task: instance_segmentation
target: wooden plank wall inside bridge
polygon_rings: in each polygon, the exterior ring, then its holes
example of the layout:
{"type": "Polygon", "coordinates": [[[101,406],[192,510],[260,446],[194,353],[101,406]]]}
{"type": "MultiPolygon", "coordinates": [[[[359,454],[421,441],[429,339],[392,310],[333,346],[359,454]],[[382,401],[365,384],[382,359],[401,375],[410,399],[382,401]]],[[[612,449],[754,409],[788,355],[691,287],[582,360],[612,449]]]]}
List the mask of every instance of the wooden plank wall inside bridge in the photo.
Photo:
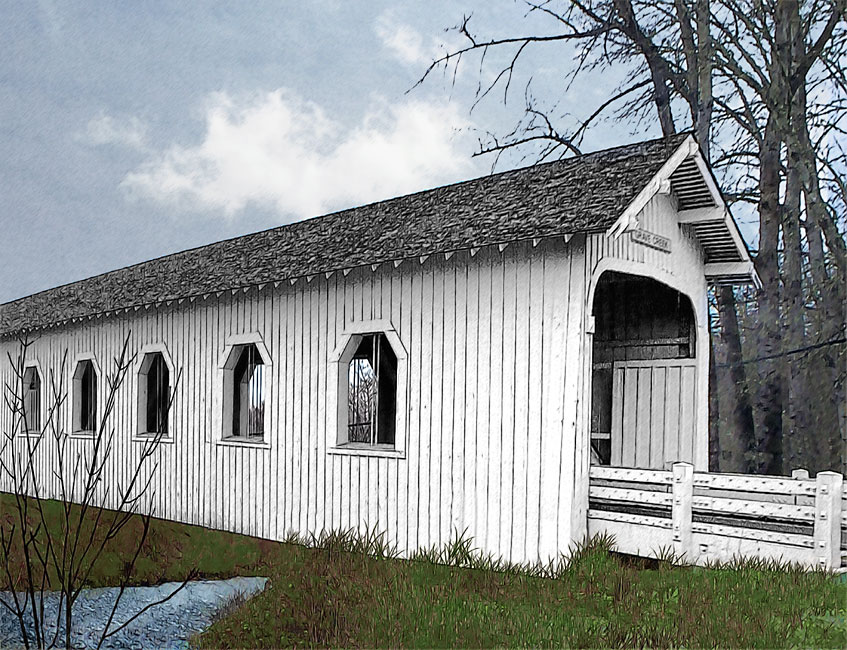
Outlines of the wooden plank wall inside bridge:
{"type": "Polygon", "coordinates": [[[693,442],[695,434],[696,379],[697,363],[694,359],[649,360],[616,362],[613,367],[613,395],[612,399],[611,466],[622,467],[664,469],[672,462],[693,462],[693,442]]]}

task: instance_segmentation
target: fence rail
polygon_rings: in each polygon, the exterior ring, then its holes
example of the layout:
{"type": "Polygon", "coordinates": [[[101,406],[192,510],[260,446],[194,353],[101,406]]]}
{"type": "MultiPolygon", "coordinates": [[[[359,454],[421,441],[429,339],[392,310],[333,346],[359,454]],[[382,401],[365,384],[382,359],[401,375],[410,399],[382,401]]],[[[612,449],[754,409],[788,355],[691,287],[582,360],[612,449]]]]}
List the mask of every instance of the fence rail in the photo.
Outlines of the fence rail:
{"type": "Polygon", "coordinates": [[[655,557],[669,550],[690,562],[727,561],[740,556],[778,559],[813,567],[836,569],[846,563],[847,495],[842,474],[822,472],[812,479],[805,470],[796,470],[791,478],[697,472],[687,463],[676,463],[671,470],[653,470],[592,466],[590,470],[588,525],[590,534],[605,532],[614,534],[620,552],[655,557]]]}

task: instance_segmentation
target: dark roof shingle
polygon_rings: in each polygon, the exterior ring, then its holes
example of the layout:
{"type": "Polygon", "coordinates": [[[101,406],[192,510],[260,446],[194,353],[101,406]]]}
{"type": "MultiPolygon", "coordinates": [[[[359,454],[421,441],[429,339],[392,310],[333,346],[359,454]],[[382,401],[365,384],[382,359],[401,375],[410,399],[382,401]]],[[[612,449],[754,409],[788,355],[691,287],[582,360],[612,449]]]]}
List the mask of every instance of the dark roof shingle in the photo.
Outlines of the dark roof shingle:
{"type": "Polygon", "coordinates": [[[342,211],[162,257],[48,290],[0,305],[0,334],[128,307],[369,264],[514,241],[607,229],[688,135],[682,134],[670,138],[648,141],[492,175],[342,211]]]}

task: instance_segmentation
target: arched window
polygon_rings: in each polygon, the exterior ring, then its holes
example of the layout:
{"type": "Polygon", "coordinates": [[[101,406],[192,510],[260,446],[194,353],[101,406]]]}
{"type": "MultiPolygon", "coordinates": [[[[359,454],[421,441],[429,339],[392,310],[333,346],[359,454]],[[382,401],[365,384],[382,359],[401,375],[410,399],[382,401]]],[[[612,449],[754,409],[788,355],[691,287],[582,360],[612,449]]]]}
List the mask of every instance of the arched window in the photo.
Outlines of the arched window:
{"type": "Polygon", "coordinates": [[[73,377],[73,403],[72,428],[74,433],[93,433],[96,428],[97,410],[97,371],[92,359],[84,359],[77,364],[73,377]]]}
{"type": "Polygon", "coordinates": [[[407,404],[408,400],[407,351],[391,322],[386,320],[352,322],[341,336],[338,345],[329,358],[330,383],[327,396],[327,408],[337,414],[337,427],[327,428],[327,452],[333,454],[396,457],[405,457],[406,432],[408,420],[407,404]]]}
{"type": "Polygon", "coordinates": [[[264,442],[266,434],[265,422],[269,374],[268,367],[270,360],[265,357],[264,347],[254,342],[233,344],[224,366],[223,407],[223,439],[235,442],[264,442]]]}
{"type": "Polygon", "coordinates": [[[394,445],[397,395],[397,358],[384,334],[380,332],[360,335],[357,346],[347,368],[347,402],[348,406],[347,429],[347,441],[353,443],[394,445]]]}
{"type": "Polygon", "coordinates": [[[138,384],[138,423],[140,435],[156,434],[161,435],[168,435],[169,431],[168,417],[170,408],[171,390],[171,374],[169,366],[162,352],[157,351],[144,354],[139,371],[138,384]]]}
{"type": "Polygon", "coordinates": [[[29,366],[24,370],[22,404],[26,433],[39,433],[42,425],[41,416],[42,407],[41,392],[42,387],[40,374],[37,367],[33,366],[29,366]]]}

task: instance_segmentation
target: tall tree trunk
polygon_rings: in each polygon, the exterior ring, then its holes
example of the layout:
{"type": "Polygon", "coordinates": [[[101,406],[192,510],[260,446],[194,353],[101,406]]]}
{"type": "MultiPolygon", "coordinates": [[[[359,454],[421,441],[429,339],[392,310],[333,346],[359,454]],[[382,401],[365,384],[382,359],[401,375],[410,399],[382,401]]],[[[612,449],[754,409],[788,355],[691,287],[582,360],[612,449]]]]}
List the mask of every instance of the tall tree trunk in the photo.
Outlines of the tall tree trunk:
{"type": "MultiPolygon", "coordinates": [[[[782,308],[784,315],[786,348],[792,350],[800,349],[806,341],[805,331],[802,250],[800,235],[801,183],[793,159],[793,153],[789,145],[787,159],[788,169],[782,225],[784,258],[782,308]]],[[[794,355],[785,355],[783,362],[787,384],[787,391],[784,404],[783,437],[783,450],[786,470],[796,469],[802,466],[814,472],[818,469],[820,453],[817,443],[818,432],[813,430],[806,390],[808,365],[805,358],[794,355]]]]}
{"type": "MultiPolygon", "coordinates": [[[[718,300],[721,323],[721,337],[726,353],[728,371],[733,388],[730,404],[732,413],[730,420],[733,433],[739,440],[743,449],[749,450],[755,447],[755,431],[753,413],[742,352],[740,330],[737,316],[735,295],[732,287],[720,287],[718,291],[718,300]]],[[[742,466],[745,471],[750,471],[751,467],[748,457],[742,466]]]]}
{"type": "MultiPolygon", "coordinates": [[[[805,30],[798,0],[779,0],[776,9],[777,75],[776,96],[779,100],[780,125],[786,149],[786,169],[785,208],[783,214],[783,233],[785,274],[783,307],[787,349],[802,349],[806,344],[830,340],[838,331],[837,305],[832,305],[827,270],[817,227],[832,222],[820,195],[815,154],[808,132],[808,111],[805,73],[800,72],[801,62],[807,58],[805,30]],[[808,241],[811,266],[810,275],[819,281],[818,290],[824,313],[820,328],[809,330],[805,317],[807,293],[804,289],[803,248],[801,237],[802,196],[807,196],[806,221],[813,226],[807,233],[813,235],[808,241]]],[[[785,361],[788,392],[785,402],[785,421],[788,438],[785,448],[792,467],[801,463],[814,472],[840,465],[834,462],[833,454],[841,453],[834,446],[841,438],[838,428],[838,402],[832,391],[839,392],[838,372],[827,349],[800,355],[787,355],[785,361]]],[[[837,268],[843,269],[843,241],[839,235],[831,253],[837,268]]]]}
{"type": "Polygon", "coordinates": [[[676,133],[672,110],[668,76],[670,72],[666,61],[659,50],[642,29],[637,20],[633,6],[632,0],[612,0],[620,21],[620,27],[622,31],[633,43],[644,58],[650,72],[653,90],[653,97],[661,127],[663,135],[667,137],[676,133]]]}
{"type": "Polygon", "coordinates": [[[761,419],[755,433],[755,444],[750,451],[751,472],[767,474],[782,474],[782,435],[783,381],[779,368],[778,356],[782,353],[782,341],[780,324],[778,248],[780,221],[780,140],[773,117],[769,117],[759,157],[759,185],[760,191],[759,214],[760,219],[759,238],[759,253],[756,259],[756,268],[763,285],[759,295],[757,351],[760,382],[756,398],[756,407],[761,419]]]}
{"type": "MultiPolygon", "coordinates": [[[[822,200],[817,170],[811,163],[808,153],[813,152],[805,124],[799,134],[799,174],[803,177],[806,217],[803,223],[808,244],[811,284],[810,291],[816,307],[817,317],[810,342],[828,343],[844,337],[847,332],[847,301],[845,297],[845,277],[837,264],[838,252],[829,247],[829,257],[824,251],[822,233],[818,223],[825,221],[834,226],[822,200]],[[828,260],[833,260],[834,270],[832,277],[828,271],[828,260]]],[[[810,404],[815,402],[814,432],[820,439],[821,462],[816,469],[824,470],[843,471],[847,462],[845,407],[847,396],[845,392],[845,362],[843,346],[827,345],[809,354],[806,386],[810,404]]]]}
{"type": "MultiPolygon", "coordinates": [[[[695,48],[693,52],[686,51],[689,83],[689,105],[694,131],[706,161],[710,163],[712,114],[714,105],[712,76],[714,64],[714,48],[710,28],[711,13],[710,0],[696,0],[694,22],[696,41],[690,36],[683,40],[683,48],[695,48]]],[[[717,303],[721,329],[721,340],[724,346],[730,378],[734,389],[725,402],[731,414],[730,421],[734,437],[740,440],[742,447],[749,450],[754,444],[754,420],[745,368],[743,363],[741,338],[736,309],[735,294],[731,287],[720,287],[717,291],[717,303]]],[[[717,372],[714,366],[714,341],[710,341],[710,457],[720,458],[719,429],[719,407],[717,372]]],[[[685,12],[678,10],[680,23],[689,19],[685,12]]],[[[747,459],[736,459],[743,462],[742,467],[747,467],[747,459]]]]}
{"type": "Polygon", "coordinates": [[[696,78],[697,86],[697,104],[693,111],[695,133],[708,160],[710,160],[710,133],[714,103],[712,78],[714,65],[714,47],[710,31],[711,13],[710,0],[697,0],[695,14],[697,41],[697,69],[691,73],[696,78]]]}
{"type": "Polygon", "coordinates": [[[715,335],[712,331],[710,318],[709,363],[709,413],[708,436],[708,469],[711,473],[720,471],[721,458],[720,437],[720,406],[718,384],[718,379],[715,355],[715,335]]]}

